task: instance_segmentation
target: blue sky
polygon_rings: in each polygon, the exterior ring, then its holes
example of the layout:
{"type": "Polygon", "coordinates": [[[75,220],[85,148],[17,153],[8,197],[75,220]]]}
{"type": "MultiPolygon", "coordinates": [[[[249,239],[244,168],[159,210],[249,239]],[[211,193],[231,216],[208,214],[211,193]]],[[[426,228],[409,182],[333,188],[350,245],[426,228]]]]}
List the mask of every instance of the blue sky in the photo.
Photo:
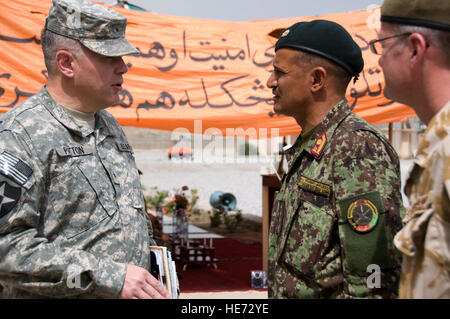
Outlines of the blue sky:
{"type": "MultiPolygon", "coordinates": [[[[129,2],[145,8],[150,11],[157,13],[181,16],[219,20],[238,21],[284,18],[310,16],[351,11],[367,9],[370,6],[382,5],[383,0],[344,0],[340,1],[332,0],[274,0],[270,1],[266,0],[163,0],[156,1],[152,0],[128,0],[129,2]]],[[[117,0],[102,0],[107,4],[114,4],[117,0]]]]}

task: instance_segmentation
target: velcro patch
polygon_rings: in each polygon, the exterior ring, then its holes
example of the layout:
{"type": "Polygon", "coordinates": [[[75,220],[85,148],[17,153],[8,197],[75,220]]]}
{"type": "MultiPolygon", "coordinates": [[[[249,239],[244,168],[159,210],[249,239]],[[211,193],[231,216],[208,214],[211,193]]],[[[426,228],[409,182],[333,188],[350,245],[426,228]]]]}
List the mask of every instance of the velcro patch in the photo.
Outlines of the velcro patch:
{"type": "Polygon", "coordinates": [[[8,182],[4,181],[0,181],[0,218],[4,216],[10,212],[15,206],[20,198],[21,194],[21,188],[10,185],[8,182]]]}
{"type": "Polygon", "coordinates": [[[331,186],[314,180],[309,178],[302,175],[299,180],[298,184],[302,189],[315,193],[319,195],[325,196],[329,198],[331,194],[331,186]]]}
{"type": "Polygon", "coordinates": [[[0,173],[13,181],[18,184],[23,186],[29,179],[33,173],[33,170],[26,164],[21,160],[8,152],[4,151],[0,156],[0,173]]]}
{"type": "Polygon", "coordinates": [[[117,142],[116,141],[117,148],[118,146],[119,151],[124,152],[133,152],[131,145],[127,143],[117,142]]]}
{"type": "Polygon", "coordinates": [[[87,146],[75,145],[77,146],[66,146],[58,147],[56,151],[59,156],[66,157],[64,156],[74,157],[88,155],[93,154],[93,151],[91,147],[87,146]]]}

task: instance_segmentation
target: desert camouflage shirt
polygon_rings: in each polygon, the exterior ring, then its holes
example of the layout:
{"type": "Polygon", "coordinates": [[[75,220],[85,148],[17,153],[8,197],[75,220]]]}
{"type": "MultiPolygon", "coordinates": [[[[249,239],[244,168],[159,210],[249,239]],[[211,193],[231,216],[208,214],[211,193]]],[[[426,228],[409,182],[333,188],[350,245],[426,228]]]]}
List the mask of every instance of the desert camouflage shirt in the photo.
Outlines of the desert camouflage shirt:
{"type": "Polygon", "coordinates": [[[415,160],[406,182],[405,188],[410,204],[407,210],[405,221],[406,225],[395,237],[395,246],[404,253],[403,258],[399,298],[450,298],[450,100],[430,122],[420,142],[415,160]]]}
{"type": "Polygon", "coordinates": [[[401,216],[403,209],[400,188],[400,170],[398,156],[381,132],[354,114],[347,102],[343,100],[335,106],[316,128],[304,148],[300,151],[301,135],[287,152],[288,172],[283,176],[281,189],[275,197],[269,236],[269,262],[268,281],[270,298],[319,298],[396,297],[401,259],[393,244],[393,237],[401,227],[401,216]]]}
{"type": "Polygon", "coordinates": [[[107,112],[103,110],[96,112],[94,130],[78,126],[72,117],[57,104],[43,87],[40,92],[1,117],[0,130],[0,283],[5,288],[3,295],[7,298],[49,297],[53,298],[80,297],[94,298],[99,297],[113,298],[119,296],[124,282],[127,263],[150,269],[149,245],[153,245],[151,224],[145,212],[139,176],[131,147],[117,121],[107,112]]]}

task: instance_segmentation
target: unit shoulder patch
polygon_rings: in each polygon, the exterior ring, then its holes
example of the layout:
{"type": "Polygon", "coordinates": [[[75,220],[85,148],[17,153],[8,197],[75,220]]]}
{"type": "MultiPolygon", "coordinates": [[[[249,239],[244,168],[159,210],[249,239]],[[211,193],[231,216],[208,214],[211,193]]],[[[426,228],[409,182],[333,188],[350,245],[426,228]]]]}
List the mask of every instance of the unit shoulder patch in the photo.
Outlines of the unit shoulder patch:
{"type": "Polygon", "coordinates": [[[0,181],[0,218],[4,216],[10,212],[15,206],[19,200],[21,196],[22,191],[20,187],[16,187],[12,185],[6,181],[0,181]]]}
{"type": "Polygon", "coordinates": [[[377,207],[369,200],[364,198],[361,198],[356,200],[350,204],[347,210],[347,218],[348,222],[354,231],[358,232],[363,233],[370,231],[377,225],[379,214],[377,207]]]}
{"type": "Polygon", "coordinates": [[[352,230],[358,233],[368,233],[376,227],[380,218],[380,214],[385,213],[379,192],[373,192],[354,196],[338,202],[341,209],[342,218],[342,222],[348,223],[352,230]]]}

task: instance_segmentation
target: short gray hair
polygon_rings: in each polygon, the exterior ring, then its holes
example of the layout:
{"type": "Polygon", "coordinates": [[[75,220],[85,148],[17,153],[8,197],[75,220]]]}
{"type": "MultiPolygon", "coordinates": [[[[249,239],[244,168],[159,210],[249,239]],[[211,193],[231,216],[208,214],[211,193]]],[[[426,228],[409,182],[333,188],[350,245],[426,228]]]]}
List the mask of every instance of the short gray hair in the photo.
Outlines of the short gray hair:
{"type": "Polygon", "coordinates": [[[400,33],[419,33],[424,36],[438,48],[446,59],[447,64],[450,65],[450,32],[441,30],[424,27],[419,26],[398,24],[391,23],[395,30],[400,33]]]}
{"type": "Polygon", "coordinates": [[[60,50],[66,50],[76,54],[81,50],[81,44],[77,41],[72,39],[55,33],[47,29],[43,29],[41,33],[41,44],[43,52],[44,57],[45,65],[49,74],[54,74],[55,70],[56,62],[56,53],[60,50]]]}

